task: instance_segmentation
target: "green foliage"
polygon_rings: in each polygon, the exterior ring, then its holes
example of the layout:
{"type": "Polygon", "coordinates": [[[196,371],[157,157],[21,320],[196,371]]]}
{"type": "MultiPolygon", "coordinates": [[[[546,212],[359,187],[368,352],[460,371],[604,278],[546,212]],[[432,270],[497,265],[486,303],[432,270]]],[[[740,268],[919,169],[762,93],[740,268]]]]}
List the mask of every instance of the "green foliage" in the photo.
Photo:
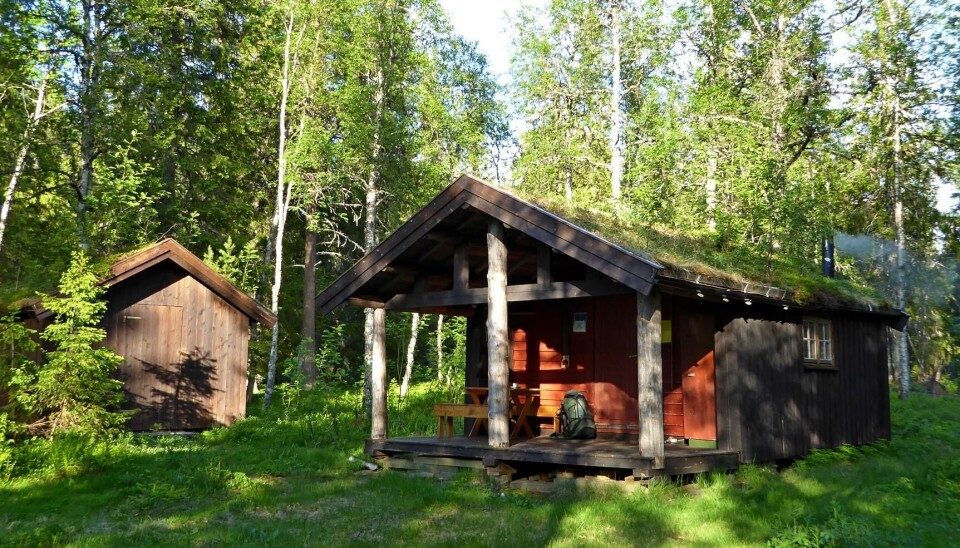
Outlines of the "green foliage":
{"type": "Polygon", "coordinates": [[[768,542],[767,546],[780,548],[791,547],[854,546],[873,546],[882,545],[888,542],[887,538],[869,522],[863,519],[852,518],[844,514],[838,506],[834,505],[831,517],[824,523],[813,523],[808,519],[806,523],[796,523],[789,530],[779,534],[768,542]]]}
{"type": "Polygon", "coordinates": [[[345,327],[342,323],[336,323],[322,330],[320,337],[316,359],[320,380],[324,382],[341,383],[347,380],[347,372],[344,367],[345,363],[342,348],[344,347],[345,327]]]}
{"type": "Polygon", "coordinates": [[[34,338],[37,332],[26,327],[23,322],[19,321],[14,312],[0,317],[0,396],[15,387],[11,385],[13,371],[20,369],[27,369],[35,366],[29,356],[33,354],[39,346],[34,338]]]}
{"type": "Polygon", "coordinates": [[[233,242],[232,236],[228,236],[221,247],[215,253],[213,247],[209,245],[202,258],[205,262],[243,291],[252,294],[256,293],[259,273],[259,268],[261,263],[259,251],[255,240],[249,240],[243,245],[239,247],[233,242]]]}
{"type": "Polygon", "coordinates": [[[138,136],[135,131],[128,141],[117,146],[99,165],[98,184],[89,196],[90,206],[97,211],[109,211],[111,215],[102,217],[90,229],[91,236],[103,254],[108,255],[117,251],[130,249],[153,241],[158,228],[157,204],[168,197],[167,190],[146,188],[152,171],[150,167],[140,164],[136,158],[138,136]]]}
{"type": "Polygon", "coordinates": [[[86,254],[76,252],[69,269],[63,274],[59,288],[62,297],[45,297],[44,304],[55,316],[55,321],[42,332],[40,337],[54,348],[45,352],[45,362],[39,365],[22,365],[14,369],[13,383],[17,388],[15,396],[19,404],[28,412],[46,418],[45,431],[52,436],[68,432],[86,435],[101,435],[113,432],[125,421],[125,415],[115,410],[124,400],[122,382],[113,378],[112,373],[123,360],[110,350],[99,346],[107,334],[98,325],[106,310],[106,303],[100,299],[104,290],[97,282],[97,276],[90,268],[86,254]]]}
{"type": "Polygon", "coordinates": [[[18,451],[16,445],[17,438],[21,437],[24,429],[23,427],[8,417],[7,413],[0,412],[0,480],[7,479],[12,475],[17,463],[18,451]]]}

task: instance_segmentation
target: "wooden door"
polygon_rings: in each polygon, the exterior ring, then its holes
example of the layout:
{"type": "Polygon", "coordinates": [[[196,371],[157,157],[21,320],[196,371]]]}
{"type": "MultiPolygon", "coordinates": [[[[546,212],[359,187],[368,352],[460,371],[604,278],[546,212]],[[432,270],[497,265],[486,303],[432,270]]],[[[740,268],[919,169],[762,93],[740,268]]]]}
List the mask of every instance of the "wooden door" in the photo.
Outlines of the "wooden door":
{"type": "Polygon", "coordinates": [[[678,369],[682,375],[683,411],[684,436],[690,439],[717,440],[714,353],[714,319],[711,313],[685,311],[679,311],[673,320],[674,351],[678,361],[678,369]]]}
{"type": "Polygon", "coordinates": [[[115,317],[115,351],[126,359],[120,368],[120,376],[124,383],[124,389],[133,405],[141,411],[131,419],[130,427],[135,430],[147,430],[159,425],[164,428],[179,428],[182,411],[180,360],[183,309],[179,306],[170,306],[135,304],[120,311],[115,317]]]}
{"type": "Polygon", "coordinates": [[[595,320],[592,328],[595,339],[595,363],[592,394],[587,395],[597,423],[598,430],[613,433],[635,433],[639,431],[639,411],[637,395],[638,386],[636,318],[636,297],[632,295],[597,298],[595,305],[595,320]]]}

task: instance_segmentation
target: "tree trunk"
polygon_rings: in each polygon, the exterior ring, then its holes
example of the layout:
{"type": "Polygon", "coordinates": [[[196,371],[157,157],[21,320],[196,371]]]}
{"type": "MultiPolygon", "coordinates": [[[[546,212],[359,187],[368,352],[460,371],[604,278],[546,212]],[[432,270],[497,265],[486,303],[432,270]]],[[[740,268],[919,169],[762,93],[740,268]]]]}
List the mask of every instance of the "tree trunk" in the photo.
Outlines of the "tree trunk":
{"type": "Polygon", "coordinates": [[[411,334],[407,349],[406,358],[406,365],[400,389],[400,397],[404,398],[408,391],[411,378],[419,329],[421,318],[419,313],[414,312],[412,315],[411,328],[411,334]]]}
{"type": "Polygon", "coordinates": [[[15,160],[13,172],[5,192],[3,204],[0,210],[0,248],[1,250],[8,217],[16,188],[24,166],[34,132],[43,114],[43,107],[45,98],[46,82],[45,74],[40,77],[37,98],[33,114],[29,120],[23,134],[23,142],[15,160]]]}
{"type": "Polygon", "coordinates": [[[489,385],[488,406],[488,443],[492,448],[505,448],[509,446],[509,416],[508,401],[509,365],[508,308],[506,296],[507,276],[507,251],[504,240],[504,228],[500,221],[493,219],[489,222],[487,236],[488,268],[487,278],[488,284],[488,314],[486,322],[487,332],[488,378],[489,385]]]}
{"type": "MultiPolygon", "coordinates": [[[[906,235],[903,213],[901,161],[902,162],[900,86],[896,76],[890,76],[887,82],[887,96],[892,102],[892,128],[892,167],[891,194],[893,198],[893,218],[896,242],[896,255],[894,281],[895,287],[895,307],[906,311],[906,268],[907,264],[906,235]]],[[[895,333],[895,351],[896,366],[900,374],[900,397],[905,398],[909,396],[911,382],[909,356],[909,343],[906,328],[903,332],[895,333]]],[[[899,18],[898,7],[890,0],[885,0],[889,16],[889,24],[888,33],[895,34],[898,27],[899,18]]],[[[890,73],[894,74],[895,67],[891,67],[890,73]]]]}
{"type": "Polygon", "coordinates": [[[372,315],[373,325],[372,331],[371,390],[372,394],[371,409],[371,439],[386,439],[388,434],[387,399],[386,388],[387,384],[386,361],[386,313],[383,308],[373,309],[372,315]]]}
{"type": "Polygon", "coordinates": [[[707,224],[710,232],[716,232],[716,214],[717,192],[717,154],[714,147],[708,145],[707,156],[706,202],[707,224]]]}
{"type": "Polygon", "coordinates": [[[444,371],[443,340],[443,328],[444,314],[438,315],[436,334],[436,345],[437,367],[437,379],[439,384],[443,381],[444,371]]]}
{"type": "Polygon", "coordinates": [[[610,102],[610,126],[609,145],[611,157],[611,184],[612,198],[616,212],[620,209],[622,192],[621,185],[623,170],[623,158],[621,149],[622,135],[621,112],[622,97],[621,80],[621,51],[620,38],[621,16],[619,3],[615,0],[611,5],[610,10],[611,24],[610,28],[612,47],[612,70],[610,102]]]}
{"type": "MultiPolygon", "coordinates": [[[[900,166],[901,154],[901,131],[899,115],[899,100],[894,94],[893,133],[893,175],[894,219],[896,239],[896,269],[895,274],[896,296],[896,307],[902,310],[906,310],[906,264],[907,260],[906,237],[903,215],[903,207],[900,166]]],[[[900,373],[900,398],[909,397],[911,380],[910,373],[909,349],[906,329],[894,335],[897,339],[897,362],[900,373]]]]}
{"type": "MultiPolygon", "coordinates": [[[[380,126],[383,115],[385,88],[384,74],[382,64],[378,62],[373,78],[375,86],[374,105],[374,127],[371,145],[371,164],[367,179],[364,186],[365,199],[364,250],[366,254],[372,251],[378,243],[377,232],[377,213],[379,201],[379,188],[380,168],[379,164],[381,153],[381,130],[380,126]]],[[[374,338],[374,310],[367,308],[365,312],[364,334],[365,338],[365,367],[364,400],[365,409],[372,413],[372,387],[374,338]]]]}
{"type": "MultiPolygon", "coordinates": [[[[279,298],[282,276],[283,239],[286,219],[292,192],[292,184],[286,183],[286,157],[285,153],[287,134],[286,117],[290,89],[291,55],[291,45],[294,23],[294,13],[291,9],[286,28],[284,55],[284,62],[282,72],[280,109],[279,118],[278,167],[277,189],[275,200],[275,210],[271,225],[271,232],[275,234],[274,255],[274,278],[271,290],[271,310],[276,315],[279,310],[279,298]]],[[[272,328],[267,380],[264,403],[266,409],[270,407],[276,379],[276,368],[278,357],[278,344],[279,320],[272,328]]]]}
{"type": "Polygon", "coordinates": [[[301,371],[305,378],[307,387],[311,388],[316,385],[318,374],[316,359],[317,344],[316,339],[316,311],[315,307],[316,289],[316,277],[317,235],[310,225],[310,221],[313,214],[313,208],[309,207],[305,232],[304,267],[303,298],[303,313],[301,329],[301,371]]]}
{"type": "Polygon", "coordinates": [[[93,165],[96,155],[95,130],[95,122],[99,112],[99,101],[96,96],[99,79],[99,74],[95,50],[99,39],[99,31],[96,11],[98,6],[96,0],[83,0],[83,24],[82,51],[79,59],[80,77],[79,109],[80,119],[80,169],[76,187],[77,201],[76,205],[78,237],[83,250],[89,250],[89,242],[86,230],[87,200],[91,189],[93,176],[93,165]]]}

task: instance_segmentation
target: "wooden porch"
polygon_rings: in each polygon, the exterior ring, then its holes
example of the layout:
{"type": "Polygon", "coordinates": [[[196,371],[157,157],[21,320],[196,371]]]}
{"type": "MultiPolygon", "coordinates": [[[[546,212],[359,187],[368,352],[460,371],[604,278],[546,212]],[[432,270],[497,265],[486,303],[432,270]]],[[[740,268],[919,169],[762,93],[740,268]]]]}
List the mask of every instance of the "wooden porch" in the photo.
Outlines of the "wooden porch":
{"type": "Polygon", "coordinates": [[[548,436],[515,439],[507,448],[496,449],[490,446],[486,437],[455,436],[442,438],[434,437],[414,437],[379,439],[367,439],[365,446],[366,455],[375,457],[406,455],[425,457],[439,457],[469,461],[480,461],[485,468],[504,464],[519,470],[526,470],[533,474],[545,474],[559,470],[578,472],[585,474],[599,470],[607,471],[621,479],[628,477],[645,478],[691,474],[713,471],[730,471],[739,468],[739,456],[737,452],[712,449],[692,448],[680,445],[665,445],[664,468],[655,468],[652,457],[641,456],[636,440],[630,440],[602,437],[590,440],[575,440],[552,438],[548,436]]]}

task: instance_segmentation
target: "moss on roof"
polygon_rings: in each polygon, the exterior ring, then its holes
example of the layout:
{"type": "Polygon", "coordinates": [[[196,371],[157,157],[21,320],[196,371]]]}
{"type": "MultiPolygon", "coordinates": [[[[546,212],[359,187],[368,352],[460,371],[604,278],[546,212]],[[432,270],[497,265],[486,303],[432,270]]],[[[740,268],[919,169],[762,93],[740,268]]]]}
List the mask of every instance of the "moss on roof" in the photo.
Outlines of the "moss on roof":
{"type": "Polygon", "coordinates": [[[779,297],[810,307],[849,307],[874,309],[889,307],[878,291],[843,278],[830,278],[822,275],[819,262],[801,258],[768,255],[748,246],[724,247],[710,234],[692,234],[653,226],[628,213],[617,216],[611,211],[602,207],[586,208],[568,204],[558,199],[530,195],[516,189],[508,189],[510,193],[632,252],[661,264],[665,268],[660,276],[691,281],[701,277],[701,283],[742,290],[747,285],[772,287],[784,290],[779,297]]]}

